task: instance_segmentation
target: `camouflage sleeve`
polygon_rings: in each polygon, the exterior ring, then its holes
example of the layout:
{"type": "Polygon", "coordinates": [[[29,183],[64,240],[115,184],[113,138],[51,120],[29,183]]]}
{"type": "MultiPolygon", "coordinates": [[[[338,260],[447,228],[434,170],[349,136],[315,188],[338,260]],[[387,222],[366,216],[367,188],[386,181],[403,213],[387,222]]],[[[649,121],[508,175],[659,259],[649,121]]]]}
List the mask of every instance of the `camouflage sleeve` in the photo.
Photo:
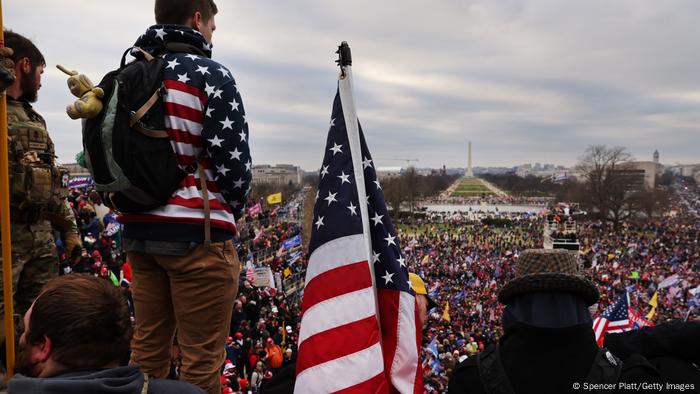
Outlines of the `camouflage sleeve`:
{"type": "Polygon", "coordinates": [[[66,249],[69,253],[73,250],[75,246],[79,246],[81,243],[75,217],[71,208],[68,204],[67,200],[63,199],[62,203],[56,205],[54,210],[48,212],[47,219],[51,221],[52,225],[56,226],[60,230],[66,249]]]}

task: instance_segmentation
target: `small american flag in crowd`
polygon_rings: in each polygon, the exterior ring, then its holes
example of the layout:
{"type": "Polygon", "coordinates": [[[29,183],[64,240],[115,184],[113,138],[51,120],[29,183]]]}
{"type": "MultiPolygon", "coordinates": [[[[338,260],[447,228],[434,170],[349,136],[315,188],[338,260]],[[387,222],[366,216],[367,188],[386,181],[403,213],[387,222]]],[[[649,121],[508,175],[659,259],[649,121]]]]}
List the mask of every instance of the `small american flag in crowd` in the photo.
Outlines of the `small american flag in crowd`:
{"type": "Polygon", "coordinates": [[[408,276],[407,264],[401,254],[396,231],[390,219],[372,159],[358,123],[360,149],[350,150],[353,139],[357,145],[357,134],[347,130],[345,121],[348,111],[343,89],[351,89],[342,79],[335,99],[315,205],[311,241],[309,247],[310,256],[303,299],[295,393],[363,392],[380,393],[422,393],[422,372],[419,366],[420,330],[415,299],[408,276]],[[371,240],[369,244],[363,229],[363,213],[370,219],[365,221],[371,240]],[[358,185],[355,179],[363,174],[365,182],[358,185]]]}
{"type": "Polygon", "coordinates": [[[607,307],[593,322],[593,329],[599,346],[603,344],[604,337],[606,333],[611,333],[627,331],[631,330],[633,327],[633,323],[630,319],[629,300],[629,296],[626,290],[618,299],[615,303],[607,307]]]}
{"type": "Polygon", "coordinates": [[[253,268],[252,267],[248,267],[246,271],[246,279],[249,283],[254,284],[255,282],[255,273],[253,268]]]}

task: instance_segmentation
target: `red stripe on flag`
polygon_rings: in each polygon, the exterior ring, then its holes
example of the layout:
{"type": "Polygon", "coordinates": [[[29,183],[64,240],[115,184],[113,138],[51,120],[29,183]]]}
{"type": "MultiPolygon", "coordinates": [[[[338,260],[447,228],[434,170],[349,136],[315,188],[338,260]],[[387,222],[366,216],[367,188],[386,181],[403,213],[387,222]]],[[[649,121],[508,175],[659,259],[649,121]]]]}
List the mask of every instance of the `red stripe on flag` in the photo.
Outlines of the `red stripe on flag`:
{"type": "Polygon", "coordinates": [[[346,388],[342,390],[336,391],[332,394],[354,394],[359,393],[380,394],[384,394],[389,392],[386,380],[383,373],[381,373],[370,379],[356,385],[346,388]]]}
{"type": "Polygon", "coordinates": [[[164,105],[167,115],[175,116],[184,119],[201,124],[203,123],[203,114],[201,111],[179,104],[165,101],[164,105]]]}
{"type": "MultiPolygon", "coordinates": [[[[200,180],[192,175],[188,175],[180,182],[180,187],[195,187],[201,191],[201,184],[200,180]]],[[[212,181],[206,181],[208,191],[216,193],[220,192],[220,189],[217,183],[212,181]]]]}
{"type": "Polygon", "coordinates": [[[607,319],[603,319],[603,327],[601,331],[600,335],[597,339],[598,346],[602,346],[604,341],[605,335],[608,327],[608,323],[609,323],[607,319]]]}
{"type": "Polygon", "coordinates": [[[384,361],[384,368],[387,381],[391,381],[390,375],[398,341],[398,312],[400,296],[400,292],[395,290],[377,289],[380,318],[382,333],[382,350],[384,361]]]}
{"type": "MultiPolygon", "coordinates": [[[[418,303],[416,301],[414,308],[414,315],[416,331],[416,347],[418,350],[419,361],[422,357],[421,353],[422,337],[422,327],[420,322],[419,315],[418,303]]],[[[423,369],[419,364],[416,369],[416,373],[414,379],[415,382],[414,387],[414,394],[422,394],[424,390],[423,383],[423,369]]]]}
{"type": "Polygon", "coordinates": [[[608,328],[621,328],[630,327],[633,325],[632,324],[629,320],[625,320],[623,321],[611,321],[608,326],[608,328]]]}
{"type": "Polygon", "coordinates": [[[173,89],[194,95],[198,97],[204,106],[208,101],[208,96],[202,91],[196,87],[176,80],[164,80],[163,82],[164,86],[168,89],[173,89]]]}
{"type": "Polygon", "coordinates": [[[367,261],[361,261],[329,270],[315,277],[305,286],[302,304],[302,314],[313,306],[323,301],[345,294],[367,288],[372,286],[372,280],[367,261]]]}
{"type": "Polygon", "coordinates": [[[178,154],[176,152],[176,160],[177,164],[183,166],[187,166],[195,162],[195,157],[190,155],[178,154]]]}
{"type": "MultiPolygon", "coordinates": [[[[204,200],[201,198],[193,198],[187,199],[179,196],[175,196],[167,199],[167,204],[177,205],[183,207],[196,209],[199,208],[203,208],[204,200]]],[[[233,211],[229,205],[215,199],[209,199],[209,205],[211,210],[220,210],[225,211],[229,213],[233,213],[233,211]]]]}
{"type": "Polygon", "coordinates": [[[296,365],[297,375],[308,368],[352,354],[367,348],[379,342],[379,332],[377,328],[377,321],[375,315],[370,317],[324,331],[308,338],[301,343],[298,353],[299,357],[296,365]]]}
{"type": "Polygon", "coordinates": [[[204,145],[202,137],[193,134],[189,132],[171,128],[166,128],[166,131],[172,140],[179,143],[190,144],[196,147],[203,147],[204,145]]]}

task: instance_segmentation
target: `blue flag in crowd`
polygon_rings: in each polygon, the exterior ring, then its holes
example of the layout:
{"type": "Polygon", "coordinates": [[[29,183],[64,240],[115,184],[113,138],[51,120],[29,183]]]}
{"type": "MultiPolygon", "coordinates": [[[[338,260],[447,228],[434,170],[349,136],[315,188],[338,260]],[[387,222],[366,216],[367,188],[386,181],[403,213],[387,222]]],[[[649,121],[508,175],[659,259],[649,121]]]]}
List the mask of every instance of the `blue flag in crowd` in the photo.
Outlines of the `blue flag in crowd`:
{"type": "Polygon", "coordinates": [[[287,250],[293,248],[293,247],[301,245],[301,234],[299,234],[294,237],[287,239],[282,243],[282,247],[287,250]]]}
{"type": "Polygon", "coordinates": [[[433,289],[429,291],[429,295],[431,298],[435,298],[437,297],[439,293],[440,285],[438,284],[437,283],[433,289]]]}
{"type": "Polygon", "coordinates": [[[295,252],[294,252],[289,255],[288,256],[288,261],[289,263],[293,263],[297,261],[302,255],[302,253],[301,251],[297,251],[295,252]]]}
{"type": "Polygon", "coordinates": [[[699,294],[690,298],[688,302],[690,309],[700,309],[700,294],[699,294]]]}
{"type": "Polygon", "coordinates": [[[443,370],[443,368],[438,358],[434,358],[430,363],[431,371],[437,375],[439,375],[443,370]]]}
{"type": "Polygon", "coordinates": [[[435,336],[428,346],[426,347],[426,351],[427,350],[431,353],[437,358],[438,357],[437,340],[437,336],[435,336]]]}

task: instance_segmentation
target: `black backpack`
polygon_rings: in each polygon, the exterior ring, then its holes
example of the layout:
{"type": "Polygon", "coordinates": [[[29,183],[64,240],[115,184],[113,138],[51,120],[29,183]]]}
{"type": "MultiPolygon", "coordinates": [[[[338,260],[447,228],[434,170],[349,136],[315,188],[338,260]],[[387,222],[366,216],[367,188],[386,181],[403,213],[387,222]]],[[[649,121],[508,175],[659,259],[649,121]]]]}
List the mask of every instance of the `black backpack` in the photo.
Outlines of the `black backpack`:
{"type": "MultiPolygon", "coordinates": [[[[98,86],[104,90],[104,108],[98,116],[84,121],[82,130],[86,164],[93,178],[96,188],[106,205],[122,213],[143,212],[163,205],[178,187],[183,178],[196,170],[196,164],[183,171],[177,164],[176,157],[165,129],[162,95],[164,88],[162,81],[165,60],[158,54],[152,55],[135,46],[124,52],[119,69],[107,73],[98,86]],[[126,57],[132,50],[142,53],[137,59],[127,64],[126,57]]],[[[184,44],[169,44],[160,51],[183,52],[204,55],[194,46],[184,44]]]]}

